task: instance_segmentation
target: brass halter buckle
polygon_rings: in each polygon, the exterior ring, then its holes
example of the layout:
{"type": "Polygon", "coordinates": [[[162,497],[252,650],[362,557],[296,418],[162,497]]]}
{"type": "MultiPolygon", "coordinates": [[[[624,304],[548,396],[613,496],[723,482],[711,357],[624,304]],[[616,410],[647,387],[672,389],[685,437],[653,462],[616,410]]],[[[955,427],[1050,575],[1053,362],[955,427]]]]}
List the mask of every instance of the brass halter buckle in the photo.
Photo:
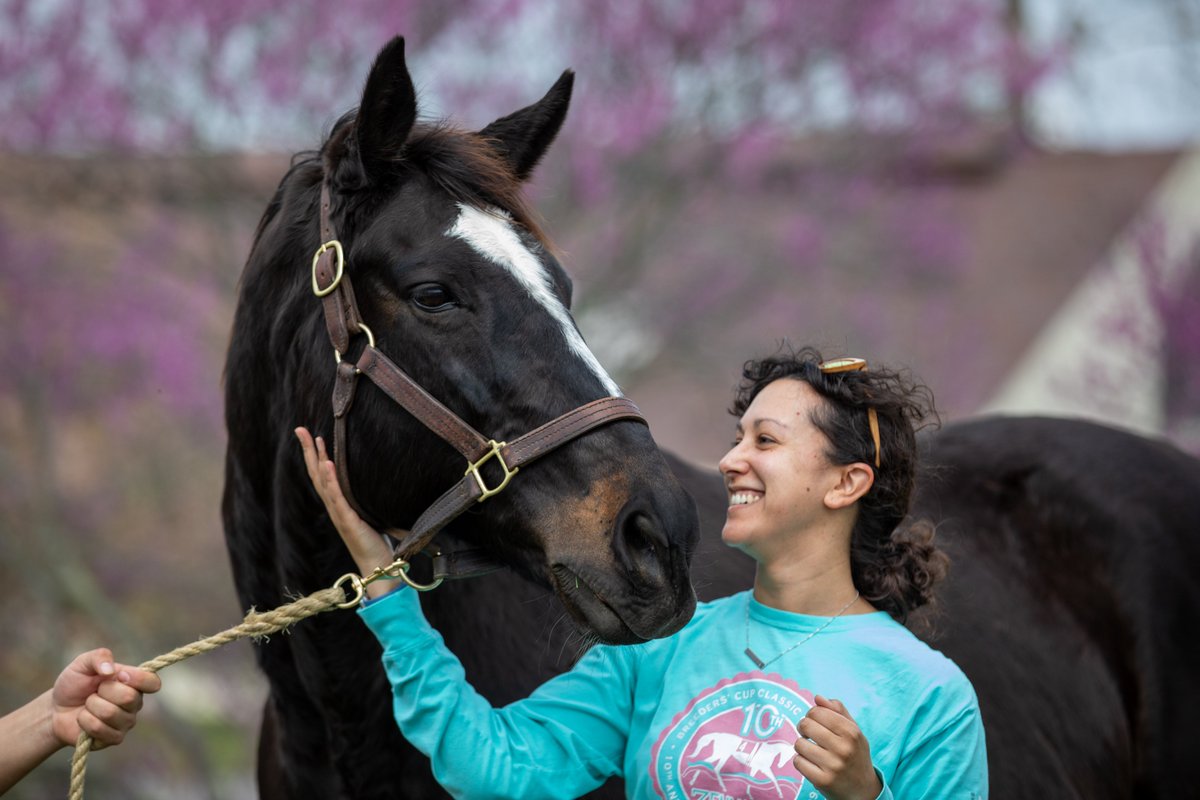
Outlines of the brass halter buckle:
{"type": "Polygon", "coordinates": [[[474,463],[468,461],[468,467],[463,476],[472,474],[483,492],[477,502],[481,502],[497,494],[507,486],[513,476],[518,472],[519,468],[510,469],[506,463],[501,453],[501,449],[507,446],[506,442],[498,442],[489,439],[490,450],[474,463]],[[502,481],[494,488],[488,488],[480,472],[480,467],[493,457],[497,459],[504,474],[502,481]]]}
{"type": "Polygon", "coordinates": [[[312,264],[312,289],[315,296],[322,298],[330,294],[336,290],[342,279],[344,268],[344,253],[340,241],[334,239],[320,245],[313,257],[312,264]],[[318,261],[323,253],[330,249],[334,250],[336,262],[335,273],[332,281],[328,287],[320,288],[317,276],[318,261]]]}

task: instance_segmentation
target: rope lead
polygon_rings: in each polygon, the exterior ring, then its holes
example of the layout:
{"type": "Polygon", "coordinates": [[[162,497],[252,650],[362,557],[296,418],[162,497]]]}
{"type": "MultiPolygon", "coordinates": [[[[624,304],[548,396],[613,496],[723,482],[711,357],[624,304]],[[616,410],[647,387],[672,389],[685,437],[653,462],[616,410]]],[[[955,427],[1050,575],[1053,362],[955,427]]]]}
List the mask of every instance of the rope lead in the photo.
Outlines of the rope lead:
{"type": "MultiPolygon", "coordinates": [[[[178,648],[141,664],[140,669],[155,672],[196,655],[212,651],[231,642],[246,638],[260,638],[286,629],[295,623],[323,612],[351,607],[347,603],[346,594],[339,581],[337,585],[317,592],[276,609],[264,612],[250,611],[241,624],[222,632],[178,648]]],[[[83,796],[87,757],[93,743],[91,736],[81,731],[72,756],[69,800],[83,800],[83,796]]]]}

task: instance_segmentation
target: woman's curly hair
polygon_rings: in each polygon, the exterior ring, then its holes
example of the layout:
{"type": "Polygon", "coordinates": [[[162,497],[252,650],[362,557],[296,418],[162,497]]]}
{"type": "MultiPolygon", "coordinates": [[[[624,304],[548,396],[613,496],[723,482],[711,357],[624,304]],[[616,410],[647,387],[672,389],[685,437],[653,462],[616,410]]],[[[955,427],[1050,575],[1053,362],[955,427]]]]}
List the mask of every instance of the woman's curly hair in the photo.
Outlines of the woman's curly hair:
{"type": "Polygon", "coordinates": [[[858,512],[851,538],[851,567],[854,584],[865,598],[903,623],[910,612],[933,601],[933,585],[945,575],[950,559],[934,544],[934,527],[928,520],[907,520],[917,469],[917,430],[938,423],[931,390],[913,381],[909,373],[871,365],[865,370],[826,373],[820,368],[824,357],[813,347],[796,350],[784,349],[774,356],[746,362],[730,413],[740,417],[763,388],[780,378],[807,382],[826,402],[812,414],[812,423],[825,435],[830,444],[826,454],[832,464],[865,463],[875,471],[873,487],[858,501],[858,512]],[[876,453],[866,410],[875,408],[879,430],[879,467],[875,467],[876,453]]]}

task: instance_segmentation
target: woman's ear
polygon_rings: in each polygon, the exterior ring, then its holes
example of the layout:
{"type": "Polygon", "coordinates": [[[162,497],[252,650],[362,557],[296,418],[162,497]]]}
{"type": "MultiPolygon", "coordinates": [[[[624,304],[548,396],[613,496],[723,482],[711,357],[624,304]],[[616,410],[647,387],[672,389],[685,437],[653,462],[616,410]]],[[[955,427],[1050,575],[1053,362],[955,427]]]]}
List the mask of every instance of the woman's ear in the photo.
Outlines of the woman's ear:
{"type": "Polygon", "coordinates": [[[831,509],[840,509],[849,507],[859,500],[873,485],[875,476],[873,470],[866,463],[856,462],[840,466],[840,479],[826,494],[824,500],[827,507],[831,509]]]}

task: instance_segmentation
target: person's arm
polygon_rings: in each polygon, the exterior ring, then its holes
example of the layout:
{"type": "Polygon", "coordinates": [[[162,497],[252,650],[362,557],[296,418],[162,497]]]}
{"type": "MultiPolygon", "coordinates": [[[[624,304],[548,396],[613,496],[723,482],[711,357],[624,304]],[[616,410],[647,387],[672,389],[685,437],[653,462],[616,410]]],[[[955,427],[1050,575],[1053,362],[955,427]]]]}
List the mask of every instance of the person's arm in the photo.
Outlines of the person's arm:
{"type": "Polygon", "coordinates": [[[610,775],[620,774],[632,711],[632,673],[628,648],[593,647],[572,670],[543,684],[529,697],[497,710],[471,687],[457,658],[447,649],[441,637],[424,619],[416,592],[406,587],[368,605],[358,612],[384,647],[384,665],[392,688],[394,716],[404,736],[430,758],[436,780],[454,797],[521,798],[576,798],[599,786],[610,775]]]}
{"type": "MultiPolygon", "coordinates": [[[[384,647],[384,664],[393,692],[394,715],[404,736],[430,758],[436,779],[455,797],[526,798],[580,796],[620,771],[632,710],[632,674],[628,649],[594,647],[573,670],[548,682],[528,698],[497,710],[470,686],[460,663],[425,619],[415,591],[379,581],[368,585],[369,602],[358,612],[384,647]]],[[[334,466],[325,453],[324,443],[301,428],[295,432],[303,450],[308,473],[332,520],[363,576],[392,561],[392,553],[386,542],[349,507],[338,485],[334,466]]]]}
{"type": "Polygon", "coordinates": [[[974,693],[964,679],[944,688],[948,697],[955,697],[939,706],[940,715],[903,755],[890,783],[872,765],[869,745],[843,703],[816,695],[816,703],[797,727],[801,735],[795,744],[797,755],[793,765],[829,800],[889,800],[913,797],[961,800],[983,800],[987,795],[987,770],[984,731],[974,693]]]}
{"type": "Polygon", "coordinates": [[[0,794],[4,793],[48,757],[62,747],[74,745],[82,729],[95,739],[94,749],[119,743],[136,722],[136,716],[142,705],[142,694],[158,691],[162,683],[154,673],[115,663],[109,650],[101,648],[77,656],[57,678],[52,688],[30,702],[0,719],[0,794]]]}
{"type": "Polygon", "coordinates": [[[984,729],[977,701],[973,691],[963,677],[964,685],[961,691],[965,698],[947,708],[939,724],[931,726],[929,732],[904,753],[887,787],[883,799],[917,797],[941,800],[986,800],[988,793],[988,772],[984,729]]]}

